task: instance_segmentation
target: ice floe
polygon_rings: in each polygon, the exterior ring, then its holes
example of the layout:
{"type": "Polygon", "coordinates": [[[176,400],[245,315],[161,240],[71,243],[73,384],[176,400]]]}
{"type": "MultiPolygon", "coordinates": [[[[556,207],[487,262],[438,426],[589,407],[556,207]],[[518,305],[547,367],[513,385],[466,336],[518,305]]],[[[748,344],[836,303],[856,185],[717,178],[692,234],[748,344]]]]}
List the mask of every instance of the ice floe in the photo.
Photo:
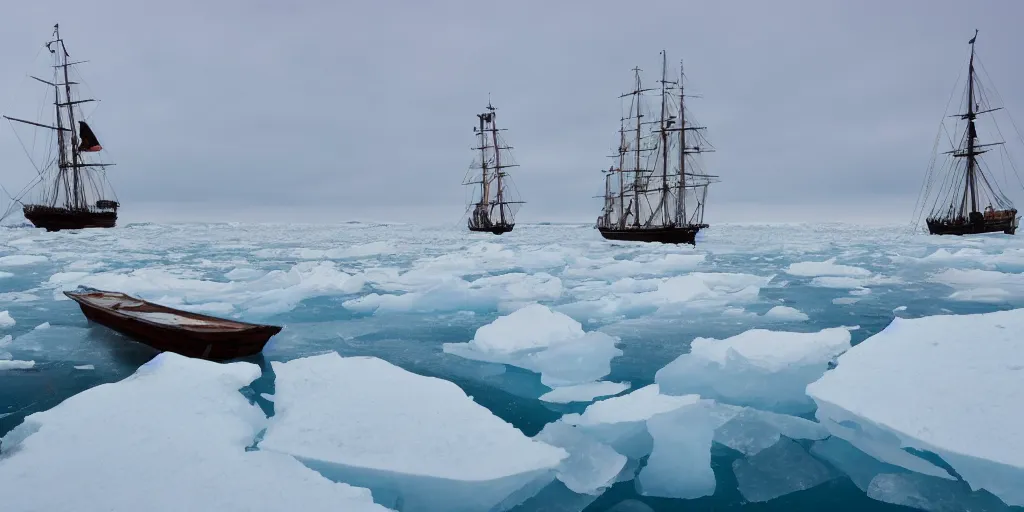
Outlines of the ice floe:
{"type": "Polygon", "coordinates": [[[780,412],[797,413],[813,410],[814,404],[805,392],[806,386],[821,376],[827,369],[829,360],[850,348],[851,337],[848,328],[828,328],[817,332],[803,333],[753,329],[723,340],[696,337],[691,343],[690,352],[682,355],[658,371],[655,378],[663,393],[681,395],[694,393],[730,404],[743,405],[780,412]]]}
{"type": "Polygon", "coordinates": [[[601,381],[587,383],[554,388],[553,390],[541,396],[540,400],[547,402],[554,403],[588,402],[592,401],[596,398],[615,395],[629,389],[629,383],[625,383],[601,381]]]}
{"type": "Polygon", "coordinates": [[[859,277],[866,277],[871,275],[870,271],[866,269],[854,266],[835,264],[836,258],[830,258],[824,261],[810,261],[793,263],[788,266],[786,273],[793,275],[805,277],[832,276],[859,277]]]}
{"type": "Polygon", "coordinates": [[[610,361],[623,353],[616,345],[616,339],[602,332],[584,332],[580,323],[566,315],[552,310],[542,304],[531,304],[479,328],[472,341],[464,343],[447,343],[443,345],[444,352],[469,359],[510,365],[540,373],[542,382],[549,387],[572,386],[597,381],[610,372],[610,361]]]}
{"type": "Polygon", "coordinates": [[[259,408],[252,405],[237,391],[261,374],[258,366],[248,363],[217,364],[164,352],[122,381],[98,386],[69,398],[52,409],[30,415],[3,438],[0,462],[0,493],[3,510],[148,511],[211,510],[227,511],[340,510],[383,512],[387,509],[373,503],[369,490],[331,482],[287,455],[247,450],[266,420],[259,408]]]}
{"type": "Polygon", "coordinates": [[[14,254],[0,257],[0,266],[5,267],[23,266],[46,262],[48,261],[47,256],[27,254],[14,254]]]}
{"type": "Polygon", "coordinates": [[[344,357],[332,353],[280,363],[272,362],[276,376],[275,411],[259,449],[292,455],[332,479],[372,489],[375,500],[407,511],[430,510],[489,510],[500,504],[512,505],[531,496],[555,478],[555,468],[569,455],[562,449],[531,439],[477,404],[452,382],[414,374],[379,359],[368,357],[344,357]]]}
{"type": "Polygon", "coordinates": [[[9,312],[10,311],[0,311],[0,328],[6,328],[14,326],[16,322],[12,317],[9,312]]]}
{"type": "Polygon", "coordinates": [[[924,474],[951,479],[946,471],[902,448],[911,448],[936,454],[975,489],[986,489],[1011,505],[1024,505],[1024,434],[1019,427],[1021,415],[1019,390],[1024,386],[1024,344],[1019,333],[1024,331],[1024,309],[983,314],[952,316],[942,315],[909,320],[896,317],[887,328],[838,357],[838,366],[807,387],[807,393],[818,403],[817,416],[830,431],[880,460],[924,474]]]}

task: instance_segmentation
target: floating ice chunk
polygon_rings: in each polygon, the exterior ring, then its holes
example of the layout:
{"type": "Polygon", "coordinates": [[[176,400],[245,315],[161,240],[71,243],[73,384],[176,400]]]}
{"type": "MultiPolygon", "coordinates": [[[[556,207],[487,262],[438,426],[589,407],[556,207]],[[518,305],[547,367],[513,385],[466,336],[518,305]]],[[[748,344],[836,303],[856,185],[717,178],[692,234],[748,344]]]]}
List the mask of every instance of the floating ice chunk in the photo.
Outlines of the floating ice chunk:
{"type": "Polygon", "coordinates": [[[0,271],[0,279],[9,278],[14,276],[14,274],[10,272],[0,271]]]}
{"type": "Polygon", "coordinates": [[[670,412],[657,415],[647,421],[647,427],[653,439],[653,450],[645,466],[637,477],[637,487],[641,495],[671,498],[692,499],[715,494],[716,480],[711,465],[711,447],[715,429],[723,423],[711,404],[703,401],[670,412]]]}
{"type": "Polygon", "coordinates": [[[615,395],[629,389],[629,383],[622,383],[603,381],[594,382],[562,387],[558,387],[540,397],[540,400],[547,402],[554,403],[589,402],[597,398],[606,396],[615,395]]]}
{"type": "Polygon", "coordinates": [[[247,281],[256,279],[266,275],[266,272],[254,268],[244,267],[237,267],[223,275],[228,279],[235,281],[247,281]]]}
{"type": "Polygon", "coordinates": [[[0,371],[9,370],[19,370],[30,369],[34,367],[35,363],[34,361],[6,360],[0,360],[0,371]]]}
{"type": "Polygon", "coordinates": [[[914,473],[888,473],[875,476],[866,490],[868,497],[883,502],[910,507],[931,512],[960,512],[965,511],[980,512],[1009,510],[1009,507],[997,498],[985,492],[972,492],[968,485],[962,482],[956,482],[914,473]]]}
{"type": "Polygon", "coordinates": [[[832,299],[831,303],[838,305],[848,305],[856,303],[860,301],[860,298],[850,297],[841,297],[832,299]]]}
{"type": "Polygon", "coordinates": [[[582,429],[586,434],[610,446],[618,452],[634,459],[639,459],[650,453],[652,440],[647,430],[646,421],[656,415],[699,402],[700,397],[696,395],[674,396],[660,394],[658,384],[651,384],[628,394],[600,401],[588,406],[582,414],[566,414],[559,420],[582,429]]]}
{"type": "Polygon", "coordinates": [[[85,364],[87,365],[78,365],[74,366],[74,369],[79,370],[93,370],[95,369],[94,365],[90,364],[85,364]]]}
{"type": "Polygon", "coordinates": [[[550,387],[574,385],[592,382],[610,373],[610,360],[622,354],[621,350],[615,347],[616,339],[601,332],[584,332],[580,323],[565,314],[552,311],[542,304],[531,304],[479,328],[472,341],[465,343],[447,343],[443,345],[443,352],[470,359],[506,364],[541,373],[543,383],[550,387]]]}
{"type": "Polygon", "coordinates": [[[803,439],[820,440],[829,436],[828,430],[820,424],[798,417],[774,413],[748,408],[742,408],[720,405],[723,417],[727,416],[730,409],[735,414],[714,431],[714,441],[738,451],[748,456],[754,455],[778,442],[782,434],[792,439],[803,439]]]}
{"type": "Polygon", "coordinates": [[[894,307],[893,312],[895,312],[903,311],[907,310],[907,306],[899,306],[895,308],[894,307]]]}
{"type": "Polygon", "coordinates": [[[837,476],[835,472],[813,458],[797,443],[788,439],[782,439],[773,445],[746,459],[739,459],[733,462],[733,471],[737,479],[739,490],[745,499],[751,502],[763,502],[795,492],[811,488],[826,482],[837,476]]]}
{"type": "Polygon", "coordinates": [[[45,262],[49,260],[46,256],[38,255],[18,254],[9,255],[0,257],[0,266],[10,267],[15,266],[25,266],[45,262]]]}
{"type": "Polygon", "coordinates": [[[35,327],[34,330],[42,330],[50,328],[50,324],[47,322],[45,322],[35,327]]]}
{"type": "Polygon", "coordinates": [[[571,491],[582,494],[599,494],[613,483],[626,463],[627,458],[606,445],[596,441],[582,433],[580,429],[562,422],[553,422],[545,426],[535,439],[564,449],[569,453],[569,457],[563,460],[558,467],[557,476],[571,491]]]}
{"type": "Polygon", "coordinates": [[[786,321],[805,321],[809,319],[808,315],[794,308],[786,306],[775,306],[765,313],[764,317],[770,319],[786,321]]]}
{"type": "Polygon", "coordinates": [[[1018,428],[1021,421],[1019,389],[1024,388],[1024,346],[1018,334],[1024,330],[1024,309],[973,315],[937,316],[914,319],[895,318],[889,326],[839,357],[838,366],[807,387],[807,392],[818,404],[817,416],[830,431],[880,460],[926,474],[948,478],[945,472],[899,448],[909,447],[937,454],[975,489],[984,488],[1011,505],[1024,505],[1024,431],[1018,428]],[[896,459],[902,453],[906,458],[896,459]]]}
{"type": "Polygon", "coordinates": [[[10,311],[0,311],[0,328],[5,328],[15,326],[16,322],[12,317],[9,312],[10,311]]]}
{"type": "Polygon", "coordinates": [[[684,354],[658,371],[655,378],[663,393],[679,395],[695,393],[727,403],[789,413],[811,411],[815,405],[805,394],[805,387],[824,373],[830,360],[850,347],[851,336],[848,330],[840,327],[809,333],[786,332],[754,329],[723,340],[697,338],[692,341],[690,353],[684,354]]]}
{"type": "Polygon", "coordinates": [[[826,439],[813,443],[809,452],[814,456],[828,462],[837,469],[847,475],[857,487],[866,493],[873,478],[882,473],[891,473],[906,472],[903,468],[884,463],[859,450],[845,440],[835,436],[831,436],[826,439]]]}
{"type": "Polygon", "coordinates": [[[836,258],[831,258],[827,260],[819,262],[813,261],[793,263],[789,265],[786,271],[788,274],[807,277],[826,276],[846,276],[850,277],[867,276],[871,275],[870,271],[859,267],[837,264],[835,262],[836,258]]]}
{"type": "Polygon", "coordinates": [[[930,277],[930,281],[949,286],[957,290],[948,297],[952,300],[978,302],[1003,302],[1007,300],[1024,297],[1024,274],[972,269],[973,270],[947,269],[930,277]]]}
{"type": "Polygon", "coordinates": [[[367,357],[343,358],[334,353],[285,362],[272,362],[276,377],[275,414],[259,448],[292,455],[332,479],[372,489],[378,502],[402,502],[402,511],[431,510],[487,510],[515,495],[521,501],[554,479],[554,468],[569,455],[562,449],[532,440],[476,403],[452,382],[414,374],[379,359],[367,357]]]}
{"type": "Polygon", "coordinates": [[[70,398],[50,410],[30,415],[2,439],[6,457],[0,460],[0,489],[4,510],[146,511],[215,510],[231,511],[290,510],[342,510],[384,512],[367,490],[330,482],[286,455],[246,450],[267,419],[237,391],[261,374],[258,366],[248,363],[218,364],[164,352],[138,369],[134,375],[116,383],[97,386],[70,398]]]}

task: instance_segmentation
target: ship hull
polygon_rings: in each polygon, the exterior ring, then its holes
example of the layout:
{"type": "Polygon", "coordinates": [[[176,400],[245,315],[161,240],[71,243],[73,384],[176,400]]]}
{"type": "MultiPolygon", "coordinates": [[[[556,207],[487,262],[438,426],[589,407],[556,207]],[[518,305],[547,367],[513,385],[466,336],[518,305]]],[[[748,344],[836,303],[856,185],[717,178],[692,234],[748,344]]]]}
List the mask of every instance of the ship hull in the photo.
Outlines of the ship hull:
{"type": "Polygon", "coordinates": [[[598,230],[605,239],[619,241],[633,241],[672,244],[686,244],[695,245],[695,238],[700,229],[707,226],[690,225],[681,227],[647,228],[611,228],[599,227],[598,230]]]}
{"type": "Polygon", "coordinates": [[[1010,218],[1008,219],[985,219],[979,222],[954,222],[935,219],[929,219],[925,221],[931,235],[965,235],[1002,232],[1013,236],[1017,227],[1017,222],[1016,218],[1010,218]]]}
{"type": "Polygon", "coordinates": [[[485,232],[490,233],[495,235],[499,235],[510,232],[514,229],[514,224],[510,225],[496,225],[488,227],[478,226],[469,226],[469,230],[472,232],[485,232]]]}
{"type": "Polygon", "coordinates": [[[26,205],[23,210],[24,217],[37,228],[43,228],[49,232],[64,230],[72,230],[88,228],[111,228],[115,226],[117,218],[117,211],[109,211],[80,210],[32,205],[26,205]]]}

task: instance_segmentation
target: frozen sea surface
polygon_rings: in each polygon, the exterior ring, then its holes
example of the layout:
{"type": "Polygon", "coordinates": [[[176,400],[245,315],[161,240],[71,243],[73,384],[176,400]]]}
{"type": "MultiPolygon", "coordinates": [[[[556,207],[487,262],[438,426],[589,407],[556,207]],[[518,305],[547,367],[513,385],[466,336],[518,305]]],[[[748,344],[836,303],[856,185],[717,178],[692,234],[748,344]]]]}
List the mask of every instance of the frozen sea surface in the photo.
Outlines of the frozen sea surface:
{"type": "MultiPolygon", "coordinates": [[[[285,326],[254,362],[260,375],[240,390],[274,424],[275,401],[297,402],[289,387],[277,397],[275,363],[328,353],[379,358],[411,373],[453,382],[472,400],[528,437],[569,454],[539,483],[516,490],[492,509],[581,511],[630,510],[1005,510],[972,474],[958,475],[962,460],[946,461],[918,446],[874,445],[857,436],[852,444],[814,423],[823,415],[799,389],[820,378],[841,352],[884,330],[896,318],[985,313],[1024,307],[1024,238],[998,235],[955,238],[909,234],[906,226],[865,228],[845,225],[720,225],[703,232],[697,248],[606,242],[588,225],[521,225],[503,237],[470,234],[462,229],[364,223],[337,226],[216,224],[134,225],[73,233],[48,233],[28,228],[0,228],[0,435],[15,441],[26,417],[97,386],[126,379],[154,357],[154,352],[102,327],[87,323],[77,306],[60,292],[83,285],[120,291],[183,309],[285,326]]],[[[303,395],[307,427],[336,446],[354,426],[322,424],[325,416],[344,422],[347,404],[371,402],[330,398],[368,393],[348,378],[307,383],[330,407],[317,415],[313,394],[303,395]]],[[[404,430],[391,446],[384,437],[373,442],[396,448],[381,468],[420,468],[422,460],[398,460],[424,451],[400,448],[411,439],[458,439],[450,434],[431,436],[430,408],[416,409],[395,403],[389,413],[422,430],[404,430]]],[[[390,509],[413,508],[412,500],[373,489],[386,486],[361,474],[355,483],[305,461],[326,478],[374,490],[374,501],[390,509]]],[[[49,467],[7,447],[0,447],[0,469],[13,463],[49,467]]],[[[986,402],[1020,395],[972,396],[972,407],[1012,411],[1012,404],[986,402]]],[[[912,421],[899,430],[958,432],[912,421]]],[[[182,411],[208,409],[181,396],[182,411]]],[[[119,422],[116,406],[104,421],[119,422]]],[[[849,414],[829,411],[834,420],[849,414]]],[[[420,498],[432,487],[416,488],[420,498]]],[[[913,389],[898,395],[912,400],[913,389]]]]}

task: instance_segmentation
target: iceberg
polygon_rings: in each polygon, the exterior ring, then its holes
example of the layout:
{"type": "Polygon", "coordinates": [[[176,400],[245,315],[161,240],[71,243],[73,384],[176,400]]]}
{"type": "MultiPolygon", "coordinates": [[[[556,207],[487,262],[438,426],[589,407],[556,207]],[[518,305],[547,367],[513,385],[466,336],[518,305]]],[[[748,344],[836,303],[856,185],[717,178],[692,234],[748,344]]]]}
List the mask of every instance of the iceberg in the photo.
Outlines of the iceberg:
{"type": "Polygon", "coordinates": [[[555,469],[569,455],[565,450],[531,439],[472,400],[456,384],[436,378],[420,376],[373,357],[340,357],[336,352],[285,362],[272,362],[275,378],[274,414],[259,447],[264,451],[291,455],[332,480],[371,489],[376,501],[406,512],[426,510],[472,511],[511,506],[532,496],[555,479],[555,469]]]}
{"type": "Polygon", "coordinates": [[[3,454],[0,458],[0,493],[3,510],[32,511],[73,510],[81,512],[215,510],[219,511],[342,510],[357,512],[383,512],[388,509],[374,503],[370,491],[329,481],[287,455],[247,450],[267,420],[259,408],[250,404],[238,390],[260,376],[259,366],[249,363],[217,364],[164,352],[138,369],[132,376],[118,382],[100,385],[71,397],[50,410],[31,414],[2,439],[3,454]]]}
{"type": "Polygon", "coordinates": [[[895,318],[889,326],[839,357],[838,366],[807,387],[807,393],[818,403],[817,417],[830,431],[878,460],[924,474],[952,480],[946,471],[902,448],[909,448],[937,455],[973,488],[987,490],[1010,505],[1024,506],[1024,432],[1019,427],[1023,418],[1019,393],[1024,386],[1024,343],[1018,334],[1024,330],[1024,308],[991,313],[953,316],[943,315],[914,319],[895,318]]]}

